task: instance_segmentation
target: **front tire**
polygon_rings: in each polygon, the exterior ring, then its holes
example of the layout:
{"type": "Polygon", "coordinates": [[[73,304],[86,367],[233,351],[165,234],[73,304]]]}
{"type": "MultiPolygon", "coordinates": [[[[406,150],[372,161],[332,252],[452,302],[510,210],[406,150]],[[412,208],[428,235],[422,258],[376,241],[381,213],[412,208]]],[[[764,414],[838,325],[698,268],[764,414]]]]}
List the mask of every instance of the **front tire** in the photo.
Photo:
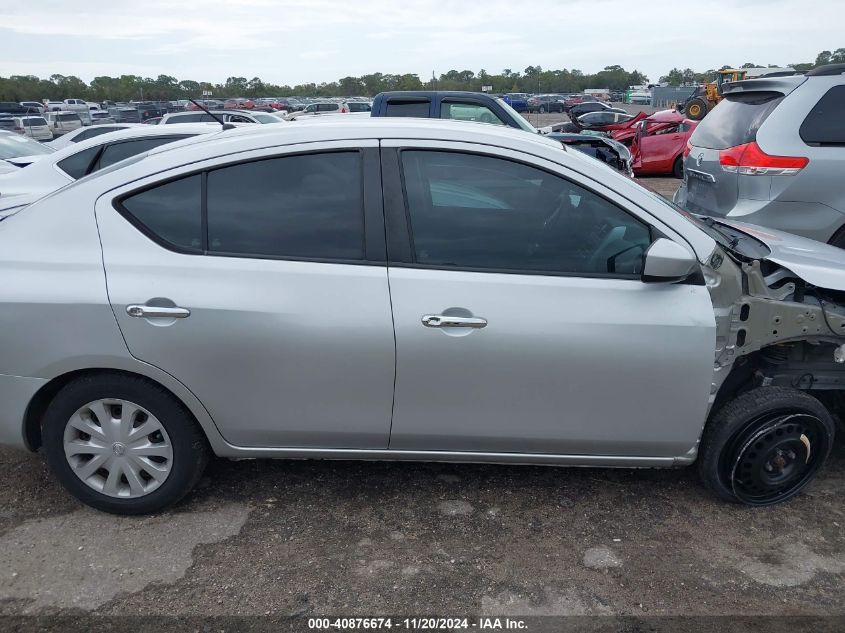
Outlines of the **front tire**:
{"type": "Polygon", "coordinates": [[[178,502],[193,488],[203,472],[209,456],[206,438],[188,410],[170,393],[158,385],[141,377],[115,373],[86,376],[73,381],[60,390],[48,407],[43,423],[43,438],[48,464],[65,489],[82,502],[99,510],[116,514],[134,515],[160,512],[178,502]]]}
{"type": "Polygon", "coordinates": [[[795,389],[776,387],[760,387],[747,392],[729,402],[713,416],[706,426],[702,437],[698,462],[699,473],[705,486],[717,496],[725,500],[756,506],[773,505],[784,501],[799,493],[815,476],[823,466],[831,450],[835,432],[834,422],[827,410],[816,398],[795,389]]]}

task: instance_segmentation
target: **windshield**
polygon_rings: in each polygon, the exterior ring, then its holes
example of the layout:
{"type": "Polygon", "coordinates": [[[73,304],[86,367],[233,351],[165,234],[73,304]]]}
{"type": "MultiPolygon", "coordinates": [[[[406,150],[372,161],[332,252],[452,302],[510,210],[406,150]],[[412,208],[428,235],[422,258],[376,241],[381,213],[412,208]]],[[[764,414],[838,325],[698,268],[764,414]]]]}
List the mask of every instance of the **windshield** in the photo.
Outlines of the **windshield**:
{"type": "Polygon", "coordinates": [[[52,153],[55,150],[28,137],[16,134],[7,135],[3,133],[0,137],[0,159],[10,159],[25,156],[39,155],[52,153]]]}
{"type": "Polygon", "coordinates": [[[496,102],[516,121],[520,128],[528,132],[534,133],[538,133],[538,130],[530,124],[514,109],[501,98],[497,98],[496,102]]]}

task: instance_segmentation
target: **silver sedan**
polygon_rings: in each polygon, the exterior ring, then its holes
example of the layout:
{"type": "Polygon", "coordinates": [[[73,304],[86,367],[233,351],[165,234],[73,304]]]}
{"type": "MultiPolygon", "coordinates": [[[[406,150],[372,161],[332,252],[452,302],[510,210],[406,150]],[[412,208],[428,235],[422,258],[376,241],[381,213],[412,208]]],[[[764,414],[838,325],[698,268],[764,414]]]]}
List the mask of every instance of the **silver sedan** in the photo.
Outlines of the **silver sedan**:
{"type": "Polygon", "coordinates": [[[76,182],[0,221],[0,350],[0,443],[44,452],[54,473],[72,495],[103,511],[131,514],[161,511],[189,493],[211,455],[232,458],[392,459],[638,467],[697,465],[706,487],[723,499],[761,506],[782,501],[799,492],[825,463],[835,434],[830,410],[844,384],[845,251],[771,231],[692,217],[593,159],[526,132],[460,122],[362,118],[316,125],[240,128],[162,146],[76,182]]]}

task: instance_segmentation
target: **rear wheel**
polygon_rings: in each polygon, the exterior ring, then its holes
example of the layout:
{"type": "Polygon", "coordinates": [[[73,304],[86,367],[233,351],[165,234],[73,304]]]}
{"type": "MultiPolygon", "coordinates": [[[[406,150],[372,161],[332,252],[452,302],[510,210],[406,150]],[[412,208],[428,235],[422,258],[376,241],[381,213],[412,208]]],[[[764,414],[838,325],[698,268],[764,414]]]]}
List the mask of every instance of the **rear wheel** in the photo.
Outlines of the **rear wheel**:
{"type": "Polygon", "coordinates": [[[163,388],[143,378],[114,373],[87,376],[67,384],[54,398],[45,415],[43,433],[45,450],[50,467],[66,489],[81,501],[97,509],[118,514],[146,514],[160,511],[176,503],[191,490],[203,472],[209,452],[205,437],[186,408],[163,388]]]}
{"type": "Polygon", "coordinates": [[[708,110],[708,105],[702,98],[694,98],[687,103],[685,111],[687,118],[698,121],[704,118],[708,110]]]}
{"type": "Polygon", "coordinates": [[[683,178],[683,156],[678,156],[674,161],[672,170],[673,176],[679,179],[683,178]]]}
{"type": "Polygon", "coordinates": [[[705,486],[720,498],[753,506],[772,505],[789,499],[805,487],[824,465],[832,447],[835,429],[830,414],[818,400],[807,394],[793,389],[777,387],[761,387],[741,395],[727,404],[708,422],[702,437],[698,462],[699,472],[705,486]]]}

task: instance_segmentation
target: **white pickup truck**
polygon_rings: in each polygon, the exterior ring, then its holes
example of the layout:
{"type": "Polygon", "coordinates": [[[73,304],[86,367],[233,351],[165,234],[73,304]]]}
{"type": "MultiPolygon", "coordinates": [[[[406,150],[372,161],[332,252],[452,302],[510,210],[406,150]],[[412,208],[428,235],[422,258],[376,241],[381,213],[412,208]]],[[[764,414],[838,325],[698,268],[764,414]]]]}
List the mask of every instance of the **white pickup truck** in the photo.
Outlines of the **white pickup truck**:
{"type": "Polygon", "coordinates": [[[77,113],[82,121],[83,125],[92,125],[92,120],[90,115],[91,105],[95,106],[99,109],[98,104],[91,104],[85,100],[69,98],[62,101],[50,101],[45,104],[48,111],[71,111],[77,113]]]}

